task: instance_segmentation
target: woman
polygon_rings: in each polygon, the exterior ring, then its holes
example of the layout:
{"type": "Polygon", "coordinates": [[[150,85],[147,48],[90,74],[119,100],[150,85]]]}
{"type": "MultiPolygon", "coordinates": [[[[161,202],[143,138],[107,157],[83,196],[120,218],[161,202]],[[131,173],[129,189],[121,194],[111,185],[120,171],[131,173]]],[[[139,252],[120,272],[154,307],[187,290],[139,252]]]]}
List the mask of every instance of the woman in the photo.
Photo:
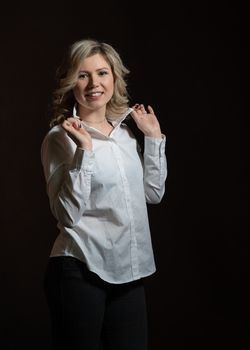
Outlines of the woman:
{"type": "Polygon", "coordinates": [[[43,140],[41,152],[51,210],[58,222],[59,234],[55,241],[51,252],[45,277],[45,289],[51,316],[52,328],[53,349],[99,349],[101,342],[106,350],[145,350],[147,346],[147,318],[143,282],[143,278],[156,272],[150,235],[146,203],[159,203],[164,195],[166,175],[165,139],[152,107],[145,108],[141,103],[129,108],[125,77],[130,72],[123,64],[119,55],[113,47],[108,44],[89,39],[76,42],[71,46],[63,63],[57,71],[58,84],[54,93],[52,127],[43,140]],[[144,135],[144,155],[141,156],[137,141],[125,122],[130,115],[144,135]]]}

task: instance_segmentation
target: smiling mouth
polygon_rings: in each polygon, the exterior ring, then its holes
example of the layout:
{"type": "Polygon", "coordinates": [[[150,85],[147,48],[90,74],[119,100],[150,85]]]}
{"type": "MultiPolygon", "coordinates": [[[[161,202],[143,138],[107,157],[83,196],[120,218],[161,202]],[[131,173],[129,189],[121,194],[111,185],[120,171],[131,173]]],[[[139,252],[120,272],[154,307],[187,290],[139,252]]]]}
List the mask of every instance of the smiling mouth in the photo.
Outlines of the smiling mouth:
{"type": "Polygon", "coordinates": [[[84,96],[89,97],[98,97],[102,95],[104,93],[102,92],[90,92],[92,93],[88,93],[84,96]]]}

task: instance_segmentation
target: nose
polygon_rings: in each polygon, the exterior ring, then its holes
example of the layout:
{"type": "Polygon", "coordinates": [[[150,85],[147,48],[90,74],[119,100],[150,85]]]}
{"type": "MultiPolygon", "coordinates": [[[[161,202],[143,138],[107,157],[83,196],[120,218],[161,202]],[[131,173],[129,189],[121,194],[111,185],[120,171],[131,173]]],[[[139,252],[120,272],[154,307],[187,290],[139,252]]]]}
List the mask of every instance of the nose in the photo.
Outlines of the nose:
{"type": "Polygon", "coordinates": [[[91,88],[99,86],[99,82],[98,75],[90,75],[89,81],[89,85],[91,88]]]}

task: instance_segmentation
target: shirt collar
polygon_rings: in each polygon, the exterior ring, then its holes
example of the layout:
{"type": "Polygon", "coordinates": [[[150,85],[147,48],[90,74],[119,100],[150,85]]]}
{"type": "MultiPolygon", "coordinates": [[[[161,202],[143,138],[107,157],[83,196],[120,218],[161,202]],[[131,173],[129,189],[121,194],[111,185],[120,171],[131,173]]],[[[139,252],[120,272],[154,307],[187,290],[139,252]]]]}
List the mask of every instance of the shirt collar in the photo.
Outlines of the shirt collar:
{"type": "Polygon", "coordinates": [[[133,108],[128,108],[125,113],[123,113],[120,117],[116,118],[112,117],[107,117],[107,120],[112,123],[112,124],[114,128],[121,124],[133,110],[133,108]]]}
{"type": "MultiPolygon", "coordinates": [[[[106,116],[107,120],[111,123],[114,129],[118,128],[120,125],[127,117],[133,110],[133,108],[128,108],[121,116],[117,117],[112,117],[106,116]]],[[[92,134],[94,134],[98,137],[104,137],[103,134],[93,127],[90,126],[84,123],[84,120],[83,123],[87,131],[88,131],[92,134]]],[[[74,106],[73,112],[73,116],[79,118],[76,113],[76,110],[74,106]]]]}

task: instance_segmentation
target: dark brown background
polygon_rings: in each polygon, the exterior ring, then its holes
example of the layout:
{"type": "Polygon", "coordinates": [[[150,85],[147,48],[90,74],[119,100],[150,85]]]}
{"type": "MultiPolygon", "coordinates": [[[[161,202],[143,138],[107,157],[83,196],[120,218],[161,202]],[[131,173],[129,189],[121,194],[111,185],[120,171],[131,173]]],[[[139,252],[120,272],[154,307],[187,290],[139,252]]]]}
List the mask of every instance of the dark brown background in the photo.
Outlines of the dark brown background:
{"type": "Polygon", "coordinates": [[[153,105],[167,137],[167,153],[169,173],[165,197],[160,205],[149,207],[154,248],[158,272],[146,281],[149,314],[150,350],[194,348],[201,349],[226,349],[231,346],[236,350],[249,348],[249,239],[248,184],[249,174],[247,149],[248,135],[246,120],[249,59],[247,55],[248,39],[247,35],[248,23],[246,8],[222,0],[214,4],[208,1],[193,2],[176,1],[162,5],[153,1],[148,5],[125,1],[83,2],[52,2],[45,7],[42,2],[30,4],[20,3],[6,3],[0,14],[1,72],[1,243],[0,349],[49,349],[50,336],[48,312],[42,289],[43,274],[51,246],[57,233],[56,224],[49,210],[40,158],[41,141],[48,130],[48,108],[53,87],[55,70],[69,44],[86,36],[106,41],[116,47],[131,72],[129,83],[131,103],[140,102],[153,105]]]}

